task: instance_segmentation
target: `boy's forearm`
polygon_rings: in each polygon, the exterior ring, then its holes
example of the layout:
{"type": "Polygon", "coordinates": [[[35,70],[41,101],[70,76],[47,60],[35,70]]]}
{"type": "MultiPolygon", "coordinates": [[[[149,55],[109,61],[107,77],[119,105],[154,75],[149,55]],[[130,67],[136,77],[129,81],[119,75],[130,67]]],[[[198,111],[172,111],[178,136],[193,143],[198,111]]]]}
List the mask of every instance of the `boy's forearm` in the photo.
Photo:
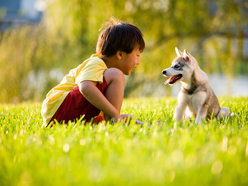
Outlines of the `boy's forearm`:
{"type": "Polygon", "coordinates": [[[100,110],[104,112],[104,114],[105,114],[111,118],[120,119],[122,119],[122,117],[115,107],[111,104],[97,87],[96,87],[94,82],[86,81],[88,82],[83,82],[78,85],[80,86],[79,89],[80,91],[89,102],[94,106],[100,110]]]}

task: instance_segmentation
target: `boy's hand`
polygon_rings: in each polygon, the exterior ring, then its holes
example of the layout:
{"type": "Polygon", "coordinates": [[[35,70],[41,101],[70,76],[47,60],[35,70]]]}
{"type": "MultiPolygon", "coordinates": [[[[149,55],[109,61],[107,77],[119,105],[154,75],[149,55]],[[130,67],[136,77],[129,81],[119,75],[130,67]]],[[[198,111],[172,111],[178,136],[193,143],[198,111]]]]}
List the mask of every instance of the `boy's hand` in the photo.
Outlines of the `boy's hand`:
{"type": "MultiPolygon", "coordinates": [[[[134,116],[133,116],[129,114],[123,114],[121,115],[123,119],[128,119],[129,116],[131,121],[133,118],[134,120],[134,116]]],[[[136,124],[145,124],[143,122],[137,119],[135,121],[136,124]]]]}
{"type": "Polygon", "coordinates": [[[143,124],[145,123],[137,119],[135,121],[136,124],[143,124]]]}
{"type": "Polygon", "coordinates": [[[123,119],[123,118],[120,114],[120,117],[113,117],[112,120],[114,123],[117,123],[119,119],[121,122],[123,119]]]}

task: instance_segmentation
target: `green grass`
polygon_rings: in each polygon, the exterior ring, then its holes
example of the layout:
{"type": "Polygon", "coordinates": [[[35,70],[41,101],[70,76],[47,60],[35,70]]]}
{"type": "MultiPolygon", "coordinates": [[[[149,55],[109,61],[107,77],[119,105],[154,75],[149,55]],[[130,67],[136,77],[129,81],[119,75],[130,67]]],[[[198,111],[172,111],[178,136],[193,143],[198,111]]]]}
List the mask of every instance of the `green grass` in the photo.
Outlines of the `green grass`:
{"type": "Polygon", "coordinates": [[[94,126],[81,123],[71,123],[67,126],[56,125],[52,128],[41,128],[42,120],[40,113],[41,104],[31,103],[20,104],[15,106],[11,105],[0,105],[0,186],[19,185],[43,185],[152,185],[244,185],[248,185],[248,114],[247,97],[224,97],[219,99],[221,105],[229,107],[238,116],[221,121],[213,120],[197,125],[190,121],[175,125],[172,119],[176,102],[175,98],[154,99],[150,98],[124,100],[122,113],[131,113],[146,123],[142,126],[131,123],[128,127],[120,123],[114,125],[103,123],[94,126]]]}

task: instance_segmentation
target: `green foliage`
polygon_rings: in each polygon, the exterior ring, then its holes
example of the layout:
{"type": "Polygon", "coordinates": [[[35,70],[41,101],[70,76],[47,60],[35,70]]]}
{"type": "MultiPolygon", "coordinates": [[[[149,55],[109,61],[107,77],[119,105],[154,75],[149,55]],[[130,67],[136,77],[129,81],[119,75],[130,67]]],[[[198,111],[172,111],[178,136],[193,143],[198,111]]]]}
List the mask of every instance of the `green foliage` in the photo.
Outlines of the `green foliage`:
{"type": "MultiPolygon", "coordinates": [[[[28,26],[12,29],[0,36],[1,41],[0,46],[0,102],[16,102],[38,100],[43,100],[47,92],[53,87],[58,84],[62,77],[54,78],[54,69],[65,75],[71,69],[77,66],[95,52],[95,48],[101,24],[108,20],[113,16],[121,20],[127,21],[134,24],[140,28],[144,35],[147,47],[141,57],[141,63],[134,78],[138,81],[140,77],[152,80],[157,79],[161,74],[161,70],[169,66],[172,59],[176,56],[174,51],[175,45],[181,50],[186,49],[195,56],[202,68],[209,73],[225,73],[230,76],[234,76],[240,73],[248,74],[247,62],[245,63],[247,56],[244,55],[244,40],[248,34],[244,32],[248,25],[247,2],[245,1],[226,0],[214,1],[200,1],[194,0],[186,2],[177,0],[172,1],[166,0],[137,0],[119,1],[115,0],[109,1],[85,0],[58,0],[56,1],[47,1],[47,6],[42,22],[37,26],[28,26]],[[143,75],[148,73],[148,77],[143,75]]],[[[0,10],[0,18],[3,17],[6,10],[0,10]]],[[[132,95],[132,89],[128,89],[127,95],[132,95]]]]}
{"type": "Polygon", "coordinates": [[[248,133],[247,97],[228,98],[219,98],[221,106],[228,106],[237,116],[220,121],[213,120],[197,125],[192,121],[188,121],[175,125],[172,119],[176,102],[176,98],[153,99],[149,98],[141,99],[125,99],[123,105],[122,112],[132,114],[146,123],[142,126],[131,123],[130,125],[102,123],[95,125],[80,123],[70,123],[66,125],[56,125],[52,128],[41,128],[42,120],[40,113],[41,104],[29,103],[14,105],[0,105],[0,185],[73,185],[192,185],[248,185],[248,143],[247,139],[248,133]]]}

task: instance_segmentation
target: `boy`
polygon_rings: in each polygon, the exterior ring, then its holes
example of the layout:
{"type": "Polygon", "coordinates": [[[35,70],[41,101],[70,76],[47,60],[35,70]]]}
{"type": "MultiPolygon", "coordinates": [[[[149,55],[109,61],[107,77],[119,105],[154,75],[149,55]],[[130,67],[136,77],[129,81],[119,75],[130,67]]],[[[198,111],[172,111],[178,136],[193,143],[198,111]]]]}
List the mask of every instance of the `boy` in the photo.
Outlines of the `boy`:
{"type": "MultiPolygon", "coordinates": [[[[112,18],[108,23],[106,28],[100,33],[96,48],[96,53],[86,60],[76,68],[71,70],[63,79],[60,84],[55,87],[48,93],[46,98],[43,102],[41,113],[44,121],[43,126],[46,126],[56,120],[60,123],[64,121],[66,124],[69,120],[74,121],[79,120],[83,115],[86,122],[92,121],[103,120],[103,117],[107,122],[111,119],[115,122],[119,120],[122,120],[132,116],[128,114],[120,114],[123,99],[124,95],[125,79],[124,75],[128,75],[140,64],[139,57],[140,53],[145,49],[145,43],[141,31],[135,26],[131,24],[123,22],[119,22],[112,18]],[[98,116],[101,110],[105,116],[98,116]]],[[[138,123],[143,123],[138,120],[135,121],[138,123]]]]}

